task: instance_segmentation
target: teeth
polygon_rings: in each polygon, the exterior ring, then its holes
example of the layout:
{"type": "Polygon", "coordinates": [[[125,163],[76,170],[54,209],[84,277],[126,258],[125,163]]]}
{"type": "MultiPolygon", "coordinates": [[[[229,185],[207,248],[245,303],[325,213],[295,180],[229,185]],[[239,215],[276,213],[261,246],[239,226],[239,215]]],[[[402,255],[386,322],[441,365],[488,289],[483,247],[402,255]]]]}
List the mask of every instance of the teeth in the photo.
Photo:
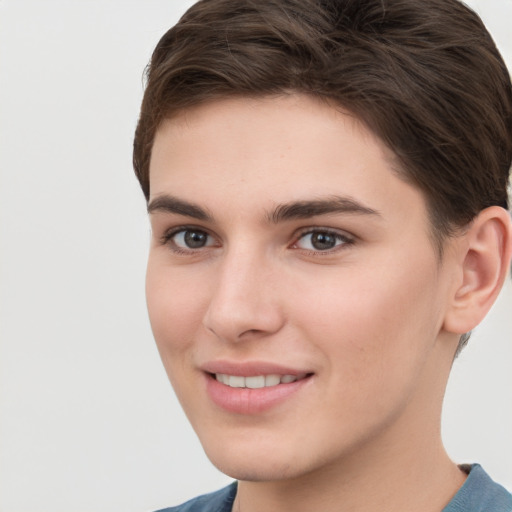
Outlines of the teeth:
{"type": "Polygon", "coordinates": [[[279,384],[280,382],[280,376],[278,375],[266,375],[265,378],[265,385],[266,387],[275,386],[279,384]]]}
{"type": "Polygon", "coordinates": [[[265,387],[265,377],[263,376],[252,376],[250,377],[246,377],[245,380],[245,386],[248,388],[256,389],[265,387]]]}
{"type": "Polygon", "coordinates": [[[241,376],[228,376],[228,385],[231,387],[240,388],[245,387],[245,378],[241,376]]]}
{"type": "Polygon", "coordinates": [[[230,387],[237,388],[244,388],[259,389],[265,387],[272,387],[281,384],[288,384],[304,378],[307,374],[291,375],[277,375],[277,374],[253,376],[247,377],[222,374],[215,374],[216,380],[230,387]]]}

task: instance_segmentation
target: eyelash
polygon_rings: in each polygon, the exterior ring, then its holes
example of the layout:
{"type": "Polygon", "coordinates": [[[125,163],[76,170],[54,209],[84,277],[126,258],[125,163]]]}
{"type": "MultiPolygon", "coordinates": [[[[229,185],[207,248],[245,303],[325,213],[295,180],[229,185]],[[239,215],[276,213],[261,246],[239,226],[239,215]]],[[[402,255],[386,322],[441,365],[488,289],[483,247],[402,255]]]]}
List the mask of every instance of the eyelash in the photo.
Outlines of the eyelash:
{"type": "Polygon", "coordinates": [[[207,236],[213,238],[211,234],[207,233],[209,232],[203,228],[198,227],[188,225],[190,226],[179,226],[165,232],[162,237],[160,241],[162,245],[166,245],[170,246],[171,250],[175,253],[179,255],[189,255],[194,254],[201,250],[210,246],[201,247],[197,249],[191,248],[186,249],[178,246],[174,240],[174,237],[180,233],[190,232],[203,233],[207,236]]]}
{"type": "Polygon", "coordinates": [[[304,238],[309,235],[317,234],[328,235],[334,237],[336,245],[332,248],[324,250],[304,249],[296,248],[309,256],[320,257],[327,256],[344,249],[355,243],[355,238],[343,232],[323,227],[311,227],[313,228],[308,228],[298,233],[292,245],[294,247],[304,238]]]}
{"type": "MultiPolygon", "coordinates": [[[[355,243],[354,237],[329,228],[321,227],[311,227],[301,231],[294,237],[294,241],[289,247],[302,251],[302,253],[308,256],[320,257],[331,255],[355,243]],[[334,236],[336,243],[334,247],[326,250],[304,249],[297,247],[298,242],[307,236],[315,234],[334,236]]],[[[211,247],[215,247],[215,245],[206,245],[197,249],[191,248],[186,249],[177,245],[174,239],[177,234],[189,232],[204,233],[207,237],[214,238],[208,231],[201,227],[189,226],[178,226],[164,233],[160,240],[161,245],[169,245],[172,251],[179,255],[190,255],[195,254],[204,249],[211,247]]]]}

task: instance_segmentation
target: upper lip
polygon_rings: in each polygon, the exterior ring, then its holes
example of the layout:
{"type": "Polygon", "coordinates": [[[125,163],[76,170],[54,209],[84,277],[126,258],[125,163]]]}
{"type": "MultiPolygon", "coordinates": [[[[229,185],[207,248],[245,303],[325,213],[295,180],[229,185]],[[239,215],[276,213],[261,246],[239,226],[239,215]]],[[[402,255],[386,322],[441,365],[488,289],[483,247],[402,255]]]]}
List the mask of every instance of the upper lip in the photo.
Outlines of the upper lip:
{"type": "Polygon", "coordinates": [[[201,365],[200,369],[205,372],[213,374],[223,374],[248,377],[263,375],[293,375],[295,376],[313,373],[303,368],[300,369],[263,361],[253,361],[237,362],[225,360],[214,360],[201,365]]]}

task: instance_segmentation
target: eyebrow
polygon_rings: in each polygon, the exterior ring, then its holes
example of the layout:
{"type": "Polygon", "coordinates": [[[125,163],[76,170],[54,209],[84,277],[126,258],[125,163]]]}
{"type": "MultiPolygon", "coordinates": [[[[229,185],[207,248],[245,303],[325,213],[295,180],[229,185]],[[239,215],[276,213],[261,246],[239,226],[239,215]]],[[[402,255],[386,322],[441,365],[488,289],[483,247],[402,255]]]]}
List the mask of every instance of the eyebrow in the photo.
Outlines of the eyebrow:
{"type": "MultiPolygon", "coordinates": [[[[311,217],[332,214],[344,214],[367,215],[381,216],[380,212],[362,204],[351,197],[339,196],[330,196],[324,199],[294,201],[287,203],[277,205],[272,211],[267,214],[267,221],[274,224],[290,220],[306,219],[311,217]]],[[[189,217],[203,221],[214,221],[213,217],[209,212],[198,205],[178,198],[170,195],[162,195],[152,200],[148,205],[147,210],[149,214],[157,212],[171,213],[189,217]]]]}
{"type": "Polygon", "coordinates": [[[149,214],[157,212],[171,213],[189,217],[204,221],[212,221],[213,217],[204,209],[197,205],[169,195],[164,195],[154,198],[148,205],[147,210],[149,214]]]}
{"type": "Polygon", "coordinates": [[[341,214],[372,215],[381,217],[380,212],[362,204],[351,197],[337,196],[329,196],[328,198],[322,199],[297,201],[279,205],[269,214],[268,218],[271,223],[278,223],[284,221],[299,219],[304,219],[316,216],[332,214],[341,214]]]}

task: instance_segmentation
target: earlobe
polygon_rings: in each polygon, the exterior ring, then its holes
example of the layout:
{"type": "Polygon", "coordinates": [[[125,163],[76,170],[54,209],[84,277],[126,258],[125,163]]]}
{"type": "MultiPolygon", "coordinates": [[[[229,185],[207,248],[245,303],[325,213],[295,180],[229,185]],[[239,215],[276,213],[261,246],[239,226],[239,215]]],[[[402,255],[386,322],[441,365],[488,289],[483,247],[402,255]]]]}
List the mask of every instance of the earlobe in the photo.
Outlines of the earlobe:
{"type": "Polygon", "coordinates": [[[508,272],[512,253],[512,223],[508,212],[502,208],[494,206],[482,211],[473,221],[464,235],[463,251],[460,255],[460,278],[458,282],[445,318],[444,327],[446,331],[459,334],[469,332],[481,322],[498,296],[508,272]]]}

